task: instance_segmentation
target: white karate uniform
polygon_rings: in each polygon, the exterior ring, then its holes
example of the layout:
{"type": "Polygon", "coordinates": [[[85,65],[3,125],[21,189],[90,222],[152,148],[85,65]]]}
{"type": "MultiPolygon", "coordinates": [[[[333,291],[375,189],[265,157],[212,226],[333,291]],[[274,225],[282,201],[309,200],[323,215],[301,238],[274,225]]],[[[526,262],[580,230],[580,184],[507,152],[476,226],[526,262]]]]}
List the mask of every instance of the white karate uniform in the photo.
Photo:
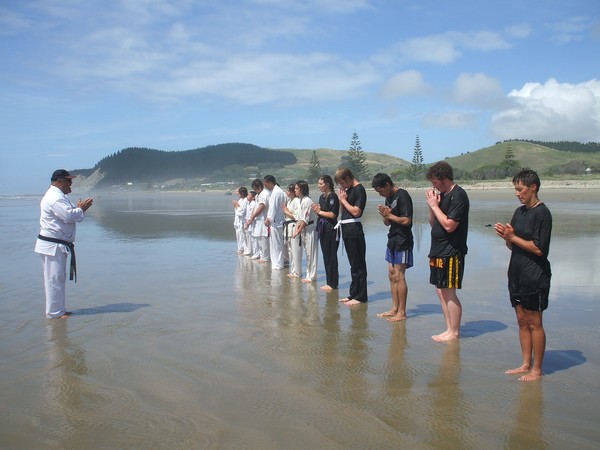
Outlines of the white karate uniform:
{"type": "MultiPolygon", "coordinates": [[[[36,239],[35,252],[40,254],[42,259],[46,300],[46,314],[48,318],[60,317],[66,313],[65,289],[66,279],[66,263],[69,250],[66,245],[36,239]]],[[[84,211],[72,204],[66,195],[56,186],[50,186],[40,203],[41,214],[40,219],[40,235],[74,243],[76,230],[76,222],[82,222],[85,216],[84,211]]]]}
{"type": "Polygon", "coordinates": [[[273,270],[280,270],[284,268],[285,261],[283,235],[283,224],[285,220],[285,216],[283,210],[283,206],[286,203],[287,197],[284,191],[276,184],[270,194],[267,216],[271,224],[270,229],[269,241],[270,247],[270,254],[273,270]]]}
{"type": "Polygon", "coordinates": [[[307,195],[300,200],[299,215],[298,220],[302,220],[307,224],[301,233],[302,245],[305,253],[307,264],[306,277],[304,278],[313,281],[317,281],[317,272],[318,254],[316,228],[317,217],[312,208],[313,201],[307,195]]]}
{"type": "MultiPolygon", "coordinates": [[[[294,238],[292,237],[295,231],[296,223],[290,223],[286,225],[288,238],[287,242],[287,246],[289,254],[289,274],[300,277],[302,273],[302,248],[300,242],[300,235],[294,238]]],[[[287,207],[290,212],[294,215],[294,219],[298,220],[299,215],[300,201],[299,197],[295,197],[289,201],[287,207]]]]}
{"type": "Polygon", "coordinates": [[[236,235],[237,247],[238,252],[244,252],[245,246],[245,235],[244,224],[246,215],[246,211],[248,202],[246,198],[240,198],[238,201],[238,206],[234,210],[235,214],[234,221],[234,227],[236,235]]]}
{"type": "MultiPolygon", "coordinates": [[[[245,231],[246,238],[244,255],[252,257],[254,260],[259,258],[258,250],[258,246],[256,240],[253,235],[254,224],[255,223],[251,222],[248,227],[245,231]]],[[[254,210],[256,204],[255,200],[248,202],[245,220],[249,220],[254,210]]]]}
{"type": "Polygon", "coordinates": [[[267,189],[263,189],[260,194],[257,195],[255,208],[258,208],[261,204],[265,205],[262,211],[258,216],[255,217],[253,235],[255,237],[258,244],[258,250],[260,259],[266,261],[270,261],[269,234],[269,227],[264,222],[267,215],[269,204],[269,198],[270,194],[267,189]]]}

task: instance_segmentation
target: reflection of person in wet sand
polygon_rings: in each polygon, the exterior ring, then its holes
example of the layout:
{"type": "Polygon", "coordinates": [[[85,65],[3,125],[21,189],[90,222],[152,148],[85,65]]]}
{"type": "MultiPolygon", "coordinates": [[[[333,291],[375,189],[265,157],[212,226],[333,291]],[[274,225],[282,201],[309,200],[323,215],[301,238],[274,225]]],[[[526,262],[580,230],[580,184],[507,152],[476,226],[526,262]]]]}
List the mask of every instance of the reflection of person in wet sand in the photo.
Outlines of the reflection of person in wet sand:
{"type": "Polygon", "coordinates": [[[428,169],[427,178],[432,184],[433,188],[426,191],[426,200],[429,205],[431,230],[431,246],[429,254],[430,262],[430,283],[435,285],[444,315],[447,330],[431,338],[437,341],[448,341],[458,339],[460,334],[460,325],[462,313],[462,306],[456,292],[462,285],[465,257],[467,253],[467,243],[469,200],[465,191],[453,181],[453,170],[447,162],[438,162],[428,169]]]}
{"type": "Polygon", "coordinates": [[[551,275],[551,269],[548,257],[552,225],[551,211],[538,198],[540,183],[537,173],[531,170],[523,169],[513,179],[516,195],[523,205],[516,210],[510,224],[495,224],[495,231],[504,240],[511,251],[511,255],[508,272],[508,282],[510,301],[515,310],[519,329],[519,337],[523,359],[522,366],[505,371],[508,374],[523,374],[518,380],[525,381],[532,381],[542,377],[542,362],[545,351],[546,337],[542,321],[543,310],[547,309],[551,275]]]}
{"type": "Polygon", "coordinates": [[[406,305],[408,289],[405,277],[405,270],[413,266],[413,250],[412,217],[413,211],[412,200],[408,192],[395,186],[388,174],[378,173],[373,177],[372,186],[379,195],[386,198],[385,205],[379,205],[378,209],[385,225],[390,227],[388,234],[388,239],[385,258],[388,263],[390,286],[392,298],[392,309],[377,316],[384,317],[389,321],[394,322],[406,319],[406,305]]]}

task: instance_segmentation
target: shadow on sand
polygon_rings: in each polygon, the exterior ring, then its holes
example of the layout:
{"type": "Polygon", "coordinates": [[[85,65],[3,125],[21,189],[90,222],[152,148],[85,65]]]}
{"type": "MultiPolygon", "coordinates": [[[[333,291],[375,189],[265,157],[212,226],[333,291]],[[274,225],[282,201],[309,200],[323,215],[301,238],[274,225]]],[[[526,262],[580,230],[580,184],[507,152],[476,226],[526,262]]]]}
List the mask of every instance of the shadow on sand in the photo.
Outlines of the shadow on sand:
{"type": "Polygon", "coordinates": [[[135,311],[141,308],[150,306],[150,304],[121,303],[114,303],[110,304],[91,308],[84,308],[72,311],[74,315],[88,315],[110,313],[126,313],[135,311]]]}
{"type": "Polygon", "coordinates": [[[508,326],[502,322],[490,320],[479,320],[465,323],[460,330],[461,338],[471,338],[480,336],[487,333],[498,332],[504,330],[508,328],[508,326]]]}
{"type": "Polygon", "coordinates": [[[419,304],[412,308],[407,308],[407,316],[411,317],[414,316],[418,316],[436,314],[442,314],[441,304],[419,304]]]}
{"type": "Polygon", "coordinates": [[[568,369],[578,365],[584,364],[588,360],[581,351],[575,350],[547,350],[544,355],[543,368],[544,374],[551,374],[559,371],[568,369]]]}

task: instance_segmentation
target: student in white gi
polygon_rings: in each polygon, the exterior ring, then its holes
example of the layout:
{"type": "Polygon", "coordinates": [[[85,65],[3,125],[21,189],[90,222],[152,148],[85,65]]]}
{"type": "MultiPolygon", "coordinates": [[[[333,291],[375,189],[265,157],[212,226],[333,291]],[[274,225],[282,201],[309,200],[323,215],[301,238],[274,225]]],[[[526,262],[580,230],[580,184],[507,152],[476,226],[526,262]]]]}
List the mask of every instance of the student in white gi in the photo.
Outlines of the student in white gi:
{"type": "Polygon", "coordinates": [[[246,215],[247,203],[247,198],[248,192],[246,187],[242,186],[235,191],[239,198],[238,200],[233,200],[234,214],[234,227],[236,235],[237,245],[237,254],[243,254],[245,250],[245,246],[246,234],[244,228],[244,224],[246,215]]]}
{"type": "Polygon", "coordinates": [[[300,277],[302,270],[302,252],[301,241],[299,236],[294,237],[296,225],[296,217],[299,217],[300,200],[295,193],[295,185],[293,183],[289,185],[286,193],[288,197],[287,205],[284,208],[284,213],[287,219],[284,226],[285,239],[287,244],[289,259],[289,272],[287,276],[291,278],[296,278],[300,277]]]}
{"type": "Polygon", "coordinates": [[[259,258],[252,257],[252,259],[258,259],[258,261],[264,263],[270,261],[269,237],[270,227],[265,223],[269,202],[269,191],[264,188],[263,182],[259,179],[255,179],[252,184],[252,188],[257,194],[256,201],[256,205],[252,214],[246,223],[248,225],[253,224],[253,236],[257,239],[259,258]]]}
{"type": "Polygon", "coordinates": [[[71,191],[73,177],[67,170],[59,169],[52,174],[50,187],[44,196],[40,204],[41,213],[40,220],[40,231],[35,248],[35,252],[40,254],[42,259],[46,300],[46,317],[51,318],[66,318],[73,313],[66,311],[65,293],[67,256],[71,252],[72,264],[74,260],[74,249],[73,244],[75,239],[76,223],[83,221],[86,210],[92,206],[93,199],[78,200],[76,207],[67,196],[71,191]]]}
{"type": "Polygon", "coordinates": [[[309,196],[309,187],[306,181],[298,181],[295,186],[295,192],[300,201],[299,213],[297,219],[296,229],[294,233],[294,237],[299,235],[302,242],[302,247],[305,252],[307,264],[306,277],[302,279],[302,282],[308,283],[317,281],[317,266],[318,260],[316,228],[317,217],[312,208],[313,201],[309,196]]]}
{"type": "Polygon", "coordinates": [[[270,247],[270,254],[272,265],[272,270],[280,270],[284,269],[285,260],[283,236],[283,226],[285,219],[284,211],[283,209],[286,203],[287,198],[285,193],[277,183],[275,177],[271,175],[266,175],[263,180],[264,186],[270,193],[268,209],[265,224],[270,227],[269,241],[270,247]]]}
{"type": "Polygon", "coordinates": [[[247,200],[246,215],[244,219],[244,228],[246,236],[245,243],[244,251],[244,255],[252,258],[253,259],[259,259],[258,247],[257,243],[253,235],[254,228],[253,223],[249,220],[251,217],[256,205],[255,199],[256,193],[255,191],[249,191],[248,193],[247,200]]]}

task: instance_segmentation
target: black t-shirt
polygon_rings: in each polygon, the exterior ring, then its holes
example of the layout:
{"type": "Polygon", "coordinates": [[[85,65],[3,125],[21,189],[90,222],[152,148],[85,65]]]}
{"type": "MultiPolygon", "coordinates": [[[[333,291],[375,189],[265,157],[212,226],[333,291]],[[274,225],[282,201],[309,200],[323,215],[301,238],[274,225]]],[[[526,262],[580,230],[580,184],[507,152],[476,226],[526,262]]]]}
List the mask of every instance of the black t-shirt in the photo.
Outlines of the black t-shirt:
{"type": "Polygon", "coordinates": [[[467,245],[468,217],[470,203],[466,193],[460,186],[456,185],[448,194],[441,194],[441,199],[439,205],[440,209],[449,218],[459,222],[458,226],[452,233],[448,233],[442,226],[437,219],[434,218],[431,231],[431,245],[429,257],[448,257],[460,254],[466,255],[468,249],[467,245]]]}
{"type": "Polygon", "coordinates": [[[385,205],[391,208],[392,214],[398,217],[407,217],[411,219],[411,224],[407,226],[391,222],[388,234],[388,241],[387,246],[392,251],[413,250],[413,242],[412,225],[413,207],[412,200],[408,192],[403,189],[399,188],[392,197],[386,198],[385,205]]]}
{"type": "Polygon", "coordinates": [[[516,294],[531,294],[542,288],[550,289],[551,268],[548,259],[552,225],[552,216],[545,204],[539,204],[536,208],[527,209],[524,205],[516,210],[511,221],[516,236],[528,241],[533,241],[543,254],[538,256],[514,244],[513,243],[508,273],[509,285],[509,292],[516,294]]]}
{"type": "Polygon", "coordinates": [[[323,193],[319,199],[319,204],[322,211],[327,212],[331,212],[335,214],[335,218],[332,219],[319,216],[319,221],[323,223],[319,227],[320,232],[328,232],[332,230],[337,223],[337,217],[339,213],[340,204],[338,196],[334,192],[330,192],[327,194],[323,193]]]}
{"type": "MultiPolygon", "coordinates": [[[[357,206],[361,210],[361,214],[355,218],[361,217],[366,206],[367,199],[366,190],[362,184],[357,185],[346,189],[348,203],[353,206],[357,206]]],[[[364,234],[361,222],[351,222],[353,223],[342,224],[342,236],[345,238],[354,238],[365,235],[364,234]]],[[[345,208],[342,208],[341,220],[344,220],[354,218],[345,208]]]]}

